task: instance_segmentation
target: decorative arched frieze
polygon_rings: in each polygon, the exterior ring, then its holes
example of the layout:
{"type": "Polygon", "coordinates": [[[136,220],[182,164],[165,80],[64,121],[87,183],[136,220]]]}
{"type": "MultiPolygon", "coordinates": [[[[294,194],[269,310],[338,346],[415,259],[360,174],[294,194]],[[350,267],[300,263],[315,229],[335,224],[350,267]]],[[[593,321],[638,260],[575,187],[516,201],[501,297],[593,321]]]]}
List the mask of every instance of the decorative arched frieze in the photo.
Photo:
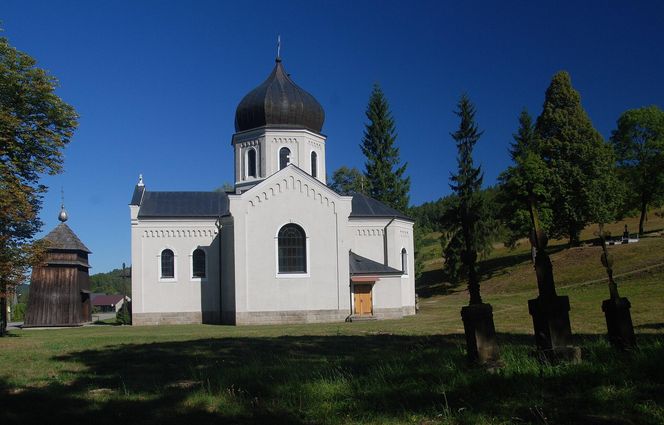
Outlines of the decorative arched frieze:
{"type": "Polygon", "coordinates": [[[142,236],[144,238],[180,238],[203,237],[210,237],[214,236],[214,230],[210,229],[171,229],[169,230],[147,230],[143,231],[142,236]]]}
{"type": "Polygon", "coordinates": [[[358,236],[383,236],[384,232],[384,230],[380,228],[366,228],[362,229],[358,229],[357,232],[358,236]]]}
{"type": "Polygon", "coordinates": [[[281,144],[292,144],[297,143],[297,139],[296,138],[288,137],[274,137],[272,141],[273,145],[274,143],[281,144]]]}
{"type": "Polygon", "coordinates": [[[272,186],[268,187],[264,191],[248,200],[249,207],[255,207],[264,201],[266,201],[290,190],[301,193],[316,202],[325,207],[331,208],[336,213],[336,203],[323,192],[316,189],[316,187],[312,187],[308,182],[289,176],[288,178],[279,182],[275,182],[272,186]]]}
{"type": "Polygon", "coordinates": [[[251,140],[247,140],[237,144],[239,147],[244,148],[258,146],[260,143],[260,139],[255,139],[251,140]]]}

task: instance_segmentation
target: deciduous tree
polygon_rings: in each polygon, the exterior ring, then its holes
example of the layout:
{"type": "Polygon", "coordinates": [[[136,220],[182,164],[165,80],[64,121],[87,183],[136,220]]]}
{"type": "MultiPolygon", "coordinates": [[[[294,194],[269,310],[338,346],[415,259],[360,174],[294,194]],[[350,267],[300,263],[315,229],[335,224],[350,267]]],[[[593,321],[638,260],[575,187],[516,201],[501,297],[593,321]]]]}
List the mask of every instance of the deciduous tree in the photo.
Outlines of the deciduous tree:
{"type": "Polygon", "coordinates": [[[62,150],[69,143],[77,124],[77,115],[72,107],[61,100],[54,92],[58,82],[45,71],[37,67],[34,59],[12,47],[6,38],[0,38],[0,305],[1,315],[0,334],[4,334],[6,327],[6,296],[18,284],[22,282],[29,267],[38,259],[39,247],[31,243],[42,224],[38,217],[42,195],[47,188],[39,182],[42,175],[59,173],[62,168],[62,150]]]}
{"type": "Polygon", "coordinates": [[[664,197],[664,112],[656,106],[651,106],[642,108],[629,110],[622,114],[617,123],[617,129],[613,131],[611,139],[617,158],[617,162],[622,175],[627,184],[625,200],[628,204],[637,206],[640,211],[639,234],[643,234],[645,221],[648,207],[655,202],[661,202],[664,197]]]}
{"type": "Polygon", "coordinates": [[[370,194],[370,186],[368,180],[361,171],[354,167],[351,168],[343,166],[334,171],[329,183],[328,184],[330,188],[343,195],[350,195],[354,193],[370,194]]]}

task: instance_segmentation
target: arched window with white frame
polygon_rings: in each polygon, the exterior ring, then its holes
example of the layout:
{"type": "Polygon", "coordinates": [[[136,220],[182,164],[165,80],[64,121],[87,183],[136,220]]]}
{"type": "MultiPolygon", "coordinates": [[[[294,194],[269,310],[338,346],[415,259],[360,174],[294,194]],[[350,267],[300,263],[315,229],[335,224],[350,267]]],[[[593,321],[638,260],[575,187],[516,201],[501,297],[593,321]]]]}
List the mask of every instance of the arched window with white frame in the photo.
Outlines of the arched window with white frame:
{"type": "Polygon", "coordinates": [[[278,272],[281,274],[307,273],[307,258],[306,235],[303,229],[297,224],[290,223],[283,226],[278,233],[277,251],[278,257],[278,272]]]}
{"type": "Polygon", "coordinates": [[[312,150],[311,155],[311,173],[312,177],[317,178],[318,166],[317,160],[318,156],[316,152],[312,150]]]}
{"type": "Polygon", "coordinates": [[[291,153],[290,149],[286,147],[282,147],[279,151],[279,168],[280,170],[286,167],[291,161],[291,153]]]}
{"type": "Polygon", "coordinates": [[[193,251],[192,258],[192,278],[197,278],[204,279],[207,277],[206,256],[206,252],[202,249],[198,248],[193,251]]]}
{"type": "Polygon", "coordinates": [[[171,249],[165,249],[161,252],[160,259],[160,279],[173,279],[175,276],[175,263],[174,254],[171,249]]]}
{"type": "Polygon", "coordinates": [[[407,275],[408,273],[408,256],[407,252],[405,248],[404,247],[401,251],[402,273],[407,275]]]}
{"type": "Polygon", "coordinates": [[[246,155],[247,156],[246,161],[246,167],[247,172],[246,173],[247,177],[256,178],[257,176],[257,156],[256,149],[252,148],[248,148],[246,155]]]}

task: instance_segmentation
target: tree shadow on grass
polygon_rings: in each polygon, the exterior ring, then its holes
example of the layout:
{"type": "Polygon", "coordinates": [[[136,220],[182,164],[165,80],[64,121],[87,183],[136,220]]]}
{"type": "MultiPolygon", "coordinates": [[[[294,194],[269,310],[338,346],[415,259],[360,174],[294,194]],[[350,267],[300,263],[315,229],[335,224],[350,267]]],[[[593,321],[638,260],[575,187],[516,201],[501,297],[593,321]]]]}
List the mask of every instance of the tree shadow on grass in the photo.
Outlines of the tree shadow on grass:
{"type": "Polygon", "coordinates": [[[0,411],[1,423],[37,423],[47,418],[49,423],[77,423],[94,419],[95,424],[126,422],[134,424],[194,423],[241,424],[304,424],[321,423],[406,422],[414,416],[455,423],[474,423],[486,417],[519,423],[538,423],[532,409],[536,407],[547,415],[550,423],[585,423],[576,419],[593,413],[637,419],[637,423],[655,423],[656,417],[641,408],[649,400],[657,405],[661,415],[664,390],[664,374],[658,366],[664,355],[664,339],[657,335],[639,335],[640,350],[630,353],[615,353],[599,336],[581,336],[577,342],[584,347],[584,362],[579,365],[541,366],[532,356],[532,335],[500,334],[499,339],[506,366],[502,372],[493,375],[465,361],[463,335],[430,336],[367,335],[363,336],[308,336],[264,338],[226,338],[140,344],[126,344],[65,354],[53,359],[74,377],[71,381],[49,384],[42,387],[16,388],[0,380],[0,391],[4,407],[0,411]],[[605,394],[598,388],[614,388],[605,394]],[[630,382],[640,382],[636,390],[630,382]]]}
{"type": "Polygon", "coordinates": [[[114,322],[110,322],[99,320],[95,321],[92,324],[96,326],[121,326],[121,324],[115,321],[114,322]]]}
{"type": "MultiPolygon", "coordinates": [[[[478,262],[478,266],[480,271],[481,280],[487,280],[492,278],[492,277],[508,273],[508,268],[516,266],[525,263],[531,263],[532,256],[530,252],[509,255],[485,259],[478,262]]],[[[568,248],[567,245],[561,244],[550,246],[546,250],[549,256],[562,251],[568,248]]],[[[533,270],[533,279],[535,279],[535,275],[533,270]]]]}
{"type": "MultiPolygon", "coordinates": [[[[435,269],[423,272],[421,276],[416,283],[416,291],[419,297],[426,298],[437,295],[448,295],[466,286],[466,277],[462,277],[458,283],[450,283],[447,275],[443,269],[435,269]]],[[[481,281],[485,281],[497,276],[508,273],[508,268],[532,261],[530,252],[526,252],[485,259],[478,261],[478,265],[481,281]]],[[[559,244],[546,249],[550,256],[566,249],[567,245],[563,244],[559,244]]],[[[537,280],[533,269],[533,281],[537,280]]]]}
{"type": "Polygon", "coordinates": [[[453,292],[465,283],[461,282],[457,284],[453,284],[448,281],[446,274],[443,269],[434,269],[422,273],[416,284],[416,292],[419,297],[426,298],[436,295],[447,295],[453,292]]]}
{"type": "Polygon", "coordinates": [[[643,324],[634,326],[635,329],[642,329],[659,330],[664,329],[664,323],[645,323],[643,324]]]}
{"type": "Polygon", "coordinates": [[[664,228],[655,228],[653,229],[648,229],[644,230],[644,235],[652,236],[653,235],[656,233],[660,233],[660,232],[664,231],[664,228]]]}

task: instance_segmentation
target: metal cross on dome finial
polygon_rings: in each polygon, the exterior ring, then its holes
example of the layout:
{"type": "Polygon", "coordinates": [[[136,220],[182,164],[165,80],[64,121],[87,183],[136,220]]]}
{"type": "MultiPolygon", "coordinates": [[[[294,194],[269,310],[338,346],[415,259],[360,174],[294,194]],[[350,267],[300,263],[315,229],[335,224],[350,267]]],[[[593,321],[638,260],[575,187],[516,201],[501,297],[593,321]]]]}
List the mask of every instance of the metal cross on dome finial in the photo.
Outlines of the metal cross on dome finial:
{"type": "Polygon", "coordinates": [[[277,58],[280,59],[280,55],[281,43],[280,35],[278,35],[277,44],[277,58]]]}
{"type": "Polygon", "coordinates": [[[62,222],[63,223],[67,221],[68,217],[68,215],[65,209],[64,204],[64,190],[61,186],[61,210],[58,216],[58,220],[62,222]]]}

